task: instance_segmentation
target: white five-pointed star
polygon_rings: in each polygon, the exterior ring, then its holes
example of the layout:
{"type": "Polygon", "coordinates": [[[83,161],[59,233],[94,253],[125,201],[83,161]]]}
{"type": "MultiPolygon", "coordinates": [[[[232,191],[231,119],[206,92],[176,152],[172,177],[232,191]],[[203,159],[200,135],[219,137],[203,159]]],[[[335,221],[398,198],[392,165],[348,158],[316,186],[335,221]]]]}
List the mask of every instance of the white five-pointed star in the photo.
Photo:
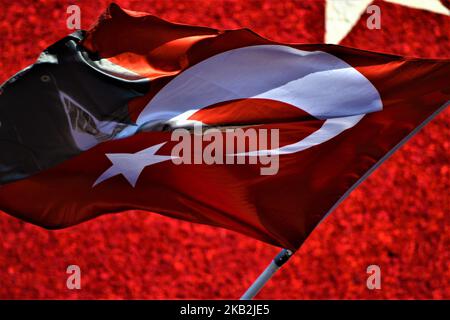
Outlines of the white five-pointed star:
{"type": "MultiPolygon", "coordinates": [[[[339,44],[351,30],[358,21],[367,8],[374,0],[326,0],[325,27],[325,43],[339,44]]],[[[438,0],[385,0],[385,1],[409,7],[446,15],[450,15],[449,10],[438,0]]]]}
{"type": "Polygon", "coordinates": [[[152,146],[136,153],[116,153],[106,154],[106,155],[112,163],[112,166],[108,169],[94,182],[93,187],[102,182],[116,175],[123,175],[132,186],[135,187],[137,181],[144,168],[151,165],[176,158],[171,156],[157,155],[155,154],[166,142],[152,146]]]}

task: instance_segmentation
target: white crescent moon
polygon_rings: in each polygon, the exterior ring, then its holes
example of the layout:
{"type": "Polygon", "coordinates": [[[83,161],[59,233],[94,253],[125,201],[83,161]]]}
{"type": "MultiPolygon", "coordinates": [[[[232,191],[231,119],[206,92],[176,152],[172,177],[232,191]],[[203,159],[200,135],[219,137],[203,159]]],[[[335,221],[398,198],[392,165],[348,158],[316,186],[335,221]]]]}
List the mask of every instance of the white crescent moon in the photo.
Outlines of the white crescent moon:
{"type": "Polygon", "coordinates": [[[317,118],[325,121],[321,128],[298,142],[277,149],[256,151],[245,154],[252,155],[264,153],[284,154],[298,152],[331,139],[355,125],[368,113],[382,110],[382,103],[378,92],[371,82],[354,68],[342,60],[328,53],[320,51],[304,51],[282,45],[257,45],[230,50],[211,57],[189,68],[181,73],[160,90],[142,111],[137,120],[138,127],[150,122],[167,122],[177,126],[191,125],[199,122],[187,119],[199,110],[217,103],[236,99],[257,98],[271,99],[287,103],[305,111],[317,118]]]}

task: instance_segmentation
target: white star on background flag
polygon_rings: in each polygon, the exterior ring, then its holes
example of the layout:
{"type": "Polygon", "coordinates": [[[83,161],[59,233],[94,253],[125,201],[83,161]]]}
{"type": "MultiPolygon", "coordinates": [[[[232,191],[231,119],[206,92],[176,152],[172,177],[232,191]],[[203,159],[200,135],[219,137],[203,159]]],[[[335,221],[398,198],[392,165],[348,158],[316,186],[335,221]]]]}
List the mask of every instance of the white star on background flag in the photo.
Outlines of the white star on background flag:
{"type": "Polygon", "coordinates": [[[108,179],[117,175],[123,175],[132,186],[135,187],[137,181],[144,168],[157,163],[173,159],[176,157],[169,156],[157,155],[155,154],[166,142],[152,146],[136,153],[111,153],[106,155],[112,163],[112,166],[103,173],[94,183],[92,187],[94,187],[98,184],[108,179]]]}
{"type": "MultiPolygon", "coordinates": [[[[325,25],[325,42],[332,44],[339,44],[351,30],[358,21],[367,8],[374,0],[326,0],[325,25]]],[[[417,9],[427,10],[428,11],[446,15],[450,15],[449,10],[438,0],[385,0],[385,1],[417,9]]]]}

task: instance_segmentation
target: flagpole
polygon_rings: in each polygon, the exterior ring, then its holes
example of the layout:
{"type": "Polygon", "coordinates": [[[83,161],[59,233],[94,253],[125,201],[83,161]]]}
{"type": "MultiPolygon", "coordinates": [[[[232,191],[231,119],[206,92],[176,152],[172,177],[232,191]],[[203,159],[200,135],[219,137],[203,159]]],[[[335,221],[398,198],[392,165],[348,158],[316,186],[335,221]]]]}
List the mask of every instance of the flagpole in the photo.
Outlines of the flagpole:
{"type": "Polygon", "coordinates": [[[284,263],[288,261],[293,254],[293,252],[287,249],[283,249],[272,261],[254,282],[241,297],[240,300],[250,300],[254,298],[257,294],[274,274],[275,272],[279,270],[284,263]]]}

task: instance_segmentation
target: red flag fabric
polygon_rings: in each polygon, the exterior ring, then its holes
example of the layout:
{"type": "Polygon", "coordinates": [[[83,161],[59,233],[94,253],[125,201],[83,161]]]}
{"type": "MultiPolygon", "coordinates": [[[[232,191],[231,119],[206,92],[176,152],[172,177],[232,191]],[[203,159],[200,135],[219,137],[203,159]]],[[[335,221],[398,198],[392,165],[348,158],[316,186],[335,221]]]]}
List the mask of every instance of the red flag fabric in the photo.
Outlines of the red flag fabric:
{"type": "MultiPolygon", "coordinates": [[[[416,59],[370,52],[333,45],[281,44],[261,37],[247,29],[224,31],[208,28],[173,24],[143,13],[127,11],[112,4],[94,27],[87,33],[81,44],[92,54],[99,57],[91,62],[102,72],[132,81],[150,80],[150,87],[144,94],[127,102],[128,116],[133,124],[113,138],[91,143],[83,138],[77,141],[82,152],[52,167],[27,177],[0,186],[0,208],[17,217],[47,228],[61,228],[70,226],[106,213],[119,212],[130,209],[140,209],[190,221],[228,228],[272,244],[295,250],[322,219],[363,179],[407,138],[446,106],[450,96],[449,60],[416,59]],[[175,144],[171,140],[171,130],[154,129],[163,124],[182,126],[194,122],[212,127],[232,127],[278,129],[280,133],[279,147],[273,148],[260,148],[251,151],[279,156],[279,168],[274,175],[261,175],[261,164],[174,164],[170,156],[175,144]],[[137,130],[150,124],[149,130],[137,130]]],[[[60,93],[66,104],[77,104],[77,99],[60,93]]]]}

